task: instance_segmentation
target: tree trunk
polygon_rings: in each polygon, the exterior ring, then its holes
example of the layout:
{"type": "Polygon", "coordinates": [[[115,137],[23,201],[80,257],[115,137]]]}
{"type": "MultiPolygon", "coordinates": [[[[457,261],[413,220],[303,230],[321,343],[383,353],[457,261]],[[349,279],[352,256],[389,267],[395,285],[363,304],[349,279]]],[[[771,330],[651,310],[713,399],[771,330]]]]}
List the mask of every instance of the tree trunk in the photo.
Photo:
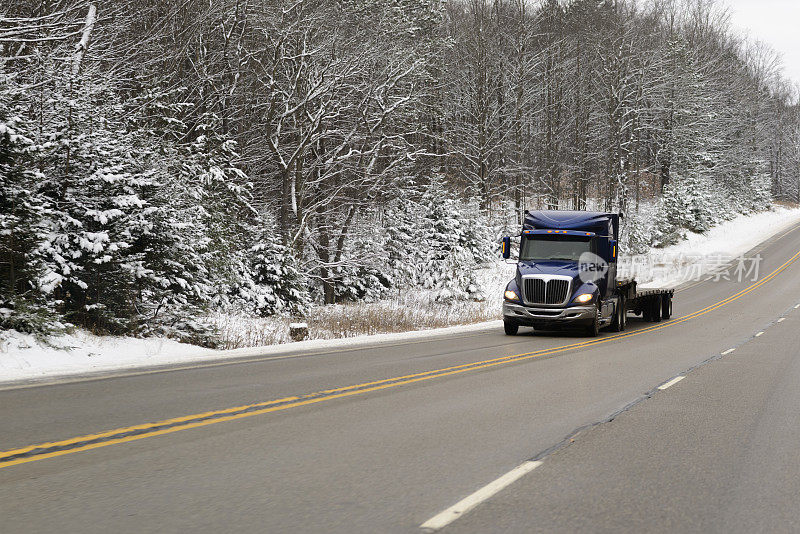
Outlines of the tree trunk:
{"type": "Polygon", "coordinates": [[[73,76],[77,76],[79,72],[85,53],[88,48],[91,37],[92,30],[95,23],[97,10],[95,5],[91,4],[88,11],[81,39],[76,48],[73,60],[72,73],[73,76]]]}

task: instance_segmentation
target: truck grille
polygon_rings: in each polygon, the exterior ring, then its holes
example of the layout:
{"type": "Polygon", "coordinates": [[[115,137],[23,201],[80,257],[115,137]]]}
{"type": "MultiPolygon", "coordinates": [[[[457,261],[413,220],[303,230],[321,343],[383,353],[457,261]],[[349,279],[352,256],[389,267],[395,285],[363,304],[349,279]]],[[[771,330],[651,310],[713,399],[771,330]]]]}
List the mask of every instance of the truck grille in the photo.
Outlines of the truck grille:
{"type": "Polygon", "coordinates": [[[525,278],[523,281],[523,288],[525,301],[532,304],[561,304],[565,302],[567,298],[570,284],[568,280],[557,279],[547,280],[532,278],[525,278]]]}

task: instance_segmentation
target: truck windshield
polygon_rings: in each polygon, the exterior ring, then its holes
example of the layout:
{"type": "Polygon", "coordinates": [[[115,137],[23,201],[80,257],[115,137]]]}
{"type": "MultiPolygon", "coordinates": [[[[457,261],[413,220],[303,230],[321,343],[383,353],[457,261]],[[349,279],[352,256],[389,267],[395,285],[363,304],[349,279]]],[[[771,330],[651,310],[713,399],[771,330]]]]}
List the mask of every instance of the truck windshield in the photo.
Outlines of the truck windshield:
{"type": "Polygon", "coordinates": [[[590,238],[567,236],[552,236],[536,235],[523,238],[520,256],[520,260],[526,261],[535,260],[541,261],[552,260],[573,261],[577,262],[582,254],[586,252],[592,252],[591,242],[590,238]]]}

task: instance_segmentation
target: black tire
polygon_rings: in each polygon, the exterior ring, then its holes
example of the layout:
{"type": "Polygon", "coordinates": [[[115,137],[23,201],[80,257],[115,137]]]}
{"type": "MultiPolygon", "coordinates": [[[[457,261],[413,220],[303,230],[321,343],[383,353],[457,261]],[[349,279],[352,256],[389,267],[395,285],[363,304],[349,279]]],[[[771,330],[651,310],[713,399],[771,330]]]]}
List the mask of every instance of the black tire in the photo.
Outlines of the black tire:
{"type": "Polygon", "coordinates": [[[504,321],[504,330],[506,335],[513,336],[518,334],[519,328],[519,324],[509,321],[504,321]]]}
{"type": "Polygon", "coordinates": [[[645,302],[640,305],[642,306],[641,311],[643,321],[648,322],[652,321],[651,313],[652,307],[649,302],[645,302]]]}
{"type": "Polygon", "coordinates": [[[622,331],[623,331],[627,328],[628,314],[628,307],[627,298],[623,296],[622,319],[622,331]]]}
{"type": "Polygon", "coordinates": [[[600,309],[598,306],[596,315],[594,321],[587,327],[586,334],[590,337],[596,337],[599,335],[600,325],[600,309]]]}
{"type": "Polygon", "coordinates": [[[662,301],[661,314],[662,319],[667,320],[671,319],[672,311],[672,296],[668,294],[664,294],[662,297],[662,301]]]}
{"type": "Polygon", "coordinates": [[[661,321],[662,297],[659,295],[652,298],[650,314],[652,322],[656,322],[657,323],[661,321]]]}
{"type": "Polygon", "coordinates": [[[620,296],[616,307],[614,320],[612,323],[611,330],[615,332],[624,332],[626,325],[627,314],[625,296],[620,296]]]}

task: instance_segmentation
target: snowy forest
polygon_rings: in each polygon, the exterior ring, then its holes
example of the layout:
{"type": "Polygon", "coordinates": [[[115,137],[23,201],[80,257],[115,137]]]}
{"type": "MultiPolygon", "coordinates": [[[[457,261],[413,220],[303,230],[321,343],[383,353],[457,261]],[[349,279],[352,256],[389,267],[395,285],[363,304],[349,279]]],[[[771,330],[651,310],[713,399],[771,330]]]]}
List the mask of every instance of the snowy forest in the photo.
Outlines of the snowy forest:
{"type": "Polygon", "coordinates": [[[764,210],[777,201],[800,202],[800,112],[797,87],[782,76],[777,53],[730,30],[724,9],[709,0],[113,0],[4,0],[0,6],[0,328],[48,334],[68,323],[100,333],[167,336],[213,346],[214,328],[202,319],[213,309],[256,315],[303,318],[312,306],[376,300],[396,291],[424,289],[440,300],[474,298],[474,267],[498,258],[498,237],[514,230],[524,209],[601,209],[626,213],[624,249],[636,251],[673,244],[687,231],[703,232],[727,217],[764,210]]]}

